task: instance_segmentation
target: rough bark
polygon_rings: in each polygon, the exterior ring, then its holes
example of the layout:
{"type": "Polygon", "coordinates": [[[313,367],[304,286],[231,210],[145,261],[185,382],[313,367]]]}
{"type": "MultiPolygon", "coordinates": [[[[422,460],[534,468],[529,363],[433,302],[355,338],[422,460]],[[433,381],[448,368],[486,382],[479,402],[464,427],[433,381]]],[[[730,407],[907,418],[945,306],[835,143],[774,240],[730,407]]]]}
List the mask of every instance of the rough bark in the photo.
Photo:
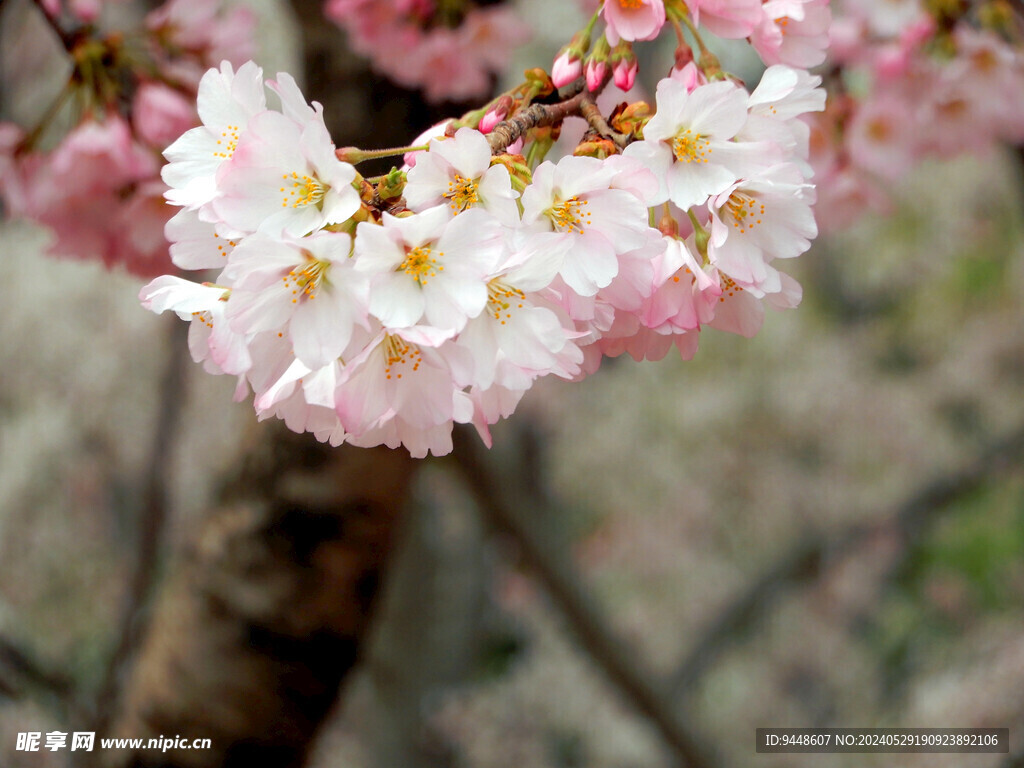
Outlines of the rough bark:
{"type": "Polygon", "coordinates": [[[212,749],[105,750],[103,756],[109,768],[230,768],[257,765],[289,767],[303,765],[315,733],[333,705],[344,677],[356,662],[394,536],[399,511],[405,503],[414,466],[405,451],[324,448],[309,438],[279,432],[225,491],[225,503],[213,511],[177,563],[155,607],[153,618],[125,686],[109,737],[211,739],[212,749]]]}

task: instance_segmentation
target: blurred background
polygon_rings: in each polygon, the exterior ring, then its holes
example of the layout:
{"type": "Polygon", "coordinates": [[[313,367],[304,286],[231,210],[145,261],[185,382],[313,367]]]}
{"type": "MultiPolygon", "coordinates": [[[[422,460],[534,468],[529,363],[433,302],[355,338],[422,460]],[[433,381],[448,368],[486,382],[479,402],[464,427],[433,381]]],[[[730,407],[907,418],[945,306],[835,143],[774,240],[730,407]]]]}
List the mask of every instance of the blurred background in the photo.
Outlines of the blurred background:
{"type": "MultiPolygon", "coordinates": [[[[311,750],[316,768],[455,766],[470,768],[654,768],[678,764],[672,730],[694,740],[709,766],[1011,766],[1013,755],[754,755],[756,727],[842,726],[1010,727],[1012,752],[1024,748],[1024,301],[1024,155],[1012,146],[976,155],[923,161],[891,189],[891,211],[822,237],[789,270],[804,285],[804,303],[795,312],[771,313],[753,340],[706,330],[693,362],[610,360],[580,384],[542,379],[495,434],[495,447],[480,467],[453,459],[425,461],[417,470],[393,548],[380,558],[385,577],[359,657],[311,750]]],[[[139,541],[149,541],[144,569],[157,596],[181,549],[190,546],[243,455],[277,435],[277,424],[255,422],[249,404],[232,402],[233,381],[205,374],[182,353],[185,325],[138,307],[139,279],[99,264],[57,260],[42,254],[48,234],[26,221],[0,223],[3,287],[0,386],[0,766],[67,766],[70,752],[15,752],[14,733],[76,729],[76,708],[106,684],[140,567],[139,541]],[[156,493],[165,502],[156,541],[145,529],[156,493]]],[[[337,145],[398,144],[449,112],[372,74],[308,0],[259,6],[264,70],[302,72],[307,96],[321,102],[337,145]]],[[[580,12],[527,0],[518,9],[535,33],[510,70],[548,64],[570,28],[551,14],[580,12]]],[[[11,35],[32,7],[7,0],[2,8],[5,118],[35,87],[11,35]]]]}

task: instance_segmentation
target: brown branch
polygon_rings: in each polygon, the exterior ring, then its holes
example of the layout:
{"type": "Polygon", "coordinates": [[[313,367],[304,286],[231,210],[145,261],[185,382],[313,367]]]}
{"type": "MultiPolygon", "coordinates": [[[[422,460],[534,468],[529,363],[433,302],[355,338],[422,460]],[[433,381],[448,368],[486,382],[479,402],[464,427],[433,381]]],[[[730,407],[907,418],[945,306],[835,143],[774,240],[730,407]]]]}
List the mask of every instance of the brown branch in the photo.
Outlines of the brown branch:
{"type": "Polygon", "coordinates": [[[542,517],[559,515],[558,510],[550,508],[536,493],[527,494],[525,489],[507,482],[492,466],[492,462],[474,434],[461,428],[456,431],[454,456],[455,465],[484,515],[492,525],[510,535],[516,542],[526,563],[535,573],[565,616],[582,647],[633,707],[652,723],[679,762],[692,768],[703,768],[714,765],[704,745],[677,717],[671,700],[663,694],[650,672],[640,662],[634,649],[629,648],[617,635],[606,618],[601,607],[579,578],[566,551],[538,533],[526,515],[542,517]]]}
{"type": "Polygon", "coordinates": [[[493,154],[499,154],[533,128],[554,125],[563,121],[566,117],[579,114],[580,105],[586,95],[581,78],[558,93],[563,100],[554,104],[535,103],[523,111],[506,120],[498,123],[487,136],[493,154]]]}
{"type": "Polygon", "coordinates": [[[681,697],[695,686],[704,673],[733,645],[744,635],[749,634],[786,590],[812,582],[880,534],[894,532],[906,542],[919,538],[930,524],[937,520],[940,513],[996,476],[1021,469],[1020,461],[1024,454],[1024,424],[987,446],[973,459],[960,468],[924,484],[875,523],[850,525],[836,533],[811,537],[797,544],[719,613],[670,677],[670,689],[675,697],[681,697]]]}
{"type": "Polygon", "coordinates": [[[625,148],[629,140],[628,136],[614,130],[608,123],[600,111],[593,96],[585,91],[580,103],[580,115],[587,121],[591,128],[604,138],[611,140],[620,150],[625,148]]]}
{"type": "Polygon", "coordinates": [[[26,686],[41,692],[57,702],[61,715],[67,718],[77,712],[78,706],[74,696],[74,682],[63,673],[48,669],[28,651],[7,637],[0,635],[0,696],[18,700],[24,696],[26,686]]]}

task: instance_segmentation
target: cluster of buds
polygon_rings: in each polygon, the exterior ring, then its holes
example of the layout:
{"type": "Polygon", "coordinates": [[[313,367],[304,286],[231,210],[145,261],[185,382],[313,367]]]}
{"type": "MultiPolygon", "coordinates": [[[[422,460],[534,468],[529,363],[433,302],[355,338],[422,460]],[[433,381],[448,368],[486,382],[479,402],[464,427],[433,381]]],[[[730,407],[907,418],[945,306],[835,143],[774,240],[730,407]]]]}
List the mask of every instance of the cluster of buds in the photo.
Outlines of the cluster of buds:
{"type": "Polygon", "coordinates": [[[405,446],[414,457],[450,452],[453,424],[471,422],[490,445],[489,425],[511,414],[534,380],[550,374],[574,381],[596,370],[603,356],[628,353],[637,359],[659,359],[673,349],[690,358],[703,325],[751,336],[761,324],[764,304],[786,308],[799,302],[800,287],[771,262],[803,253],[816,233],[806,160],[807,132],[798,115],[823,107],[824,95],[811,75],[783,66],[771,67],[752,93],[732,79],[709,80],[693,63],[660,81],[655,109],[638,104],[617,110],[606,123],[581,81],[560,95],[535,71],[523,85],[483,109],[436,128],[424,145],[378,152],[335,148],[324,125],[321,106],[308,103],[286,73],[264,84],[262,71],[250,62],[235,70],[226,63],[204,75],[199,91],[200,127],[188,131],[165,151],[168,200],[182,208],[166,228],[173,261],[180,269],[211,271],[201,283],[166,274],[142,288],[142,304],[156,312],[170,310],[191,322],[190,348],[208,371],[238,376],[238,398],[252,391],[258,417],[282,417],[290,428],[336,444],[405,446]],[[553,162],[542,157],[564,116],[586,116],[609,149],[598,156],[570,155],[553,162]],[[370,157],[404,152],[407,165],[375,180],[363,178],[353,165],[370,157]],[[281,110],[267,108],[267,86],[280,98],[281,110]]]}
{"type": "Polygon", "coordinates": [[[698,24],[720,38],[749,41],[766,65],[783,64],[800,68],[812,67],[824,62],[831,16],[827,0],[657,0],[606,0],[588,22],[559,53],[552,68],[552,79],[559,88],[585,73],[588,88],[593,91],[603,87],[609,65],[616,85],[625,92],[632,88],[637,71],[637,61],[632,48],[632,42],[651,40],[659,36],[667,23],[677,28],[680,44],[676,52],[677,67],[681,67],[693,59],[693,52],[683,41],[682,30],[684,26],[692,33],[699,49],[701,68],[708,74],[717,73],[718,63],[703,43],[697,28],[698,24]],[[604,29],[591,48],[597,21],[603,21],[604,29]]]}

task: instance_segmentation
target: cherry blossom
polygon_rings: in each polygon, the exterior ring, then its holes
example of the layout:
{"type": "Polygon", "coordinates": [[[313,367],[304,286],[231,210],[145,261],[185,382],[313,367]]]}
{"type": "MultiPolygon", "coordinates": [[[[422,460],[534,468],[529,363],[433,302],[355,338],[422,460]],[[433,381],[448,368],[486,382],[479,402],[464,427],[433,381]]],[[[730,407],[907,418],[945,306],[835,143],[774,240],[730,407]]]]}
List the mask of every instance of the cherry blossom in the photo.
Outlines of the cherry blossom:
{"type": "Polygon", "coordinates": [[[503,255],[504,247],[498,220],[480,209],[470,209],[456,216],[443,204],[403,219],[384,213],[381,225],[365,222],[358,224],[355,244],[356,270],[369,276],[371,283],[369,310],[387,328],[403,328],[415,325],[424,319],[433,327],[458,332],[467,320],[480,314],[489,300],[485,277],[494,271],[503,255]]]}
{"type": "Polygon", "coordinates": [[[523,194],[523,225],[551,232],[554,239],[567,239],[569,245],[558,273],[575,292],[584,296],[594,295],[599,289],[609,284],[618,272],[617,254],[642,246],[648,228],[644,204],[629,191],[611,188],[616,170],[594,158],[569,156],[556,163],[542,163],[533,174],[533,182],[523,194]]]}
{"type": "Polygon", "coordinates": [[[744,125],[747,119],[747,92],[730,82],[717,82],[699,86],[690,92],[683,83],[673,79],[662,79],[657,88],[658,110],[644,128],[644,141],[629,145],[623,153],[642,162],[658,177],[661,188],[653,204],[670,200],[683,210],[704,203],[710,195],[718,194],[731,184],[750,166],[753,153],[742,145],[730,141],[744,125]]]}
{"type": "Polygon", "coordinates": [[[228,317],[233,329],[241,334],[252,334],[262,331],[276,331],[290,339],[297,360],[314,370],[339,357],[349,345],[354,325],[360,324],[369,329],[367,318],[367,280],[350,261],[351,238],[343,233],[319,232],[308,237],[298,239],[284,235],[279,239],[259,234],[246,238],[230,254],[224,275],[233,285],[228,317]]]}
{"type": "Polygon", "coordinates": [[[606,0],[603,7],[603,16],[607,24],[606,35],[609,43],[615,45],[621,39],[629,41],[654,39],[665,22],[665,8],[662,0],[606,0]]]}
{"type": "Polygon", "coordinates": [[[438,205],[447,205],[455,215],[474,207],[479,207],[493,214],[505,224],[513,225],[519,222],[519,211],[516,201],[518,194],[513,191],[508,170],[503,164],[491,164],[491,148],[483,134],[467,127],[458,130],[454,137],[441,140],[431,139],[428,152],[419,154],[416,166],[409,170],[404,195],[408,206],[416,212],[438,205]]]}
{"type": "Polygon", "coordinates": [[[209,69],[200,82],[198,96],[198,113],[203,125],[186,132],[163,152],[168,161],[161,171],[161,177],[171,189],[166,195],[168,200],[176,205],[198,208],[207,204],[217,195],[216,174],[222,163],[233,155],[250,118],[266,109],[266,100],[261,69],[251,62],[244,63],[236,74],[231,64],[225,60],[218,69],[209,69]]]}
{"type": "Polygon", "coordinates": [[[283,232],[299,237],[327,225],[345,222],[359,207],[359,195],[352,186],[356,172],[352,166],[337,159],[334,148],[319,111],[312,111],[303,123],[276,111],[264,111],[253,117],[229,161],[217,175],[218,194],[211,204],[219,220],[240,231],[274,234],[283,232]]]}

